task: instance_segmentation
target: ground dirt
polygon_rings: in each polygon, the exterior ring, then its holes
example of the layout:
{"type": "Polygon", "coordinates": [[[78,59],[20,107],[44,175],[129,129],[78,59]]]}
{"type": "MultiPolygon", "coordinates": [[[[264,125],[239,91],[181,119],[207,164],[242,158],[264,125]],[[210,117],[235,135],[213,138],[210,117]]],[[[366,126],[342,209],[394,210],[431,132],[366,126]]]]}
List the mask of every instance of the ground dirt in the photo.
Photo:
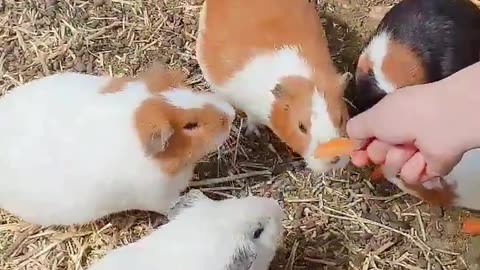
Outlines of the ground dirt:
{"type": "MultiPolygon", "coordinates": [[[[214,199],[251,194],[274,197],[280,201],[288,214],[284,221],[285,239],[270,269],[306,269],[433,269],[478,269],[474,264],[480,249],[480,240],[467,238],[460,231],[462,218],[470,214],[464,211],[431,207],[385,183],[374,183],[369,180],[367,172],[350,167],[344,170],[316,176],[306,169],[302,161],[294,155],[269,132],[264,129],[261,138],[246,138],[242,136],[243,121],[239,118],[228,143],[217,153],[202,161],[197,170],[196,185],[214,199]],[[220,177],[221,184],[208,184],[220,177]]],[[[72,70],[91,74],[134,75],[155,60],[172,67],[182,68],[189,76],[189,84],[199,90],[208,90],[195,59],[194,45],[201,0],[108,0],[24,1],[0,0],[0,90],[4,92],[21,83],[63,70],[72,70]]],[[[156,214],[134,211],[113,215],[93,223],[81,226],[41,228],[26,223],[5,212],[0,212],[0,269],[83,269],[112,249],[133,242],[164,222],[164,218],[156,214]]],[[[351,71],[365,41],[383,14],[394,1],[370,0],[328,0],[316,2],[329,39],[332,55],[340,69],[351,71]]]]}

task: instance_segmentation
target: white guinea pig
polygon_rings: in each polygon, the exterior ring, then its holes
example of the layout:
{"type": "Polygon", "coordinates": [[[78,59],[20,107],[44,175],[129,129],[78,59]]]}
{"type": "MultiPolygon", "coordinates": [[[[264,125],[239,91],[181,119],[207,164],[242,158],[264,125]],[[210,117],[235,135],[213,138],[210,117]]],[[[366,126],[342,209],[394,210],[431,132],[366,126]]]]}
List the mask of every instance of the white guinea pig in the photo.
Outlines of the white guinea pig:
{"type": "Polygon", "coordinates": [[[349,73],[340,76],[332,60],[323,27],[313,4],[305,0],[206,0],[200,15],[199,29],[196,47],[197,59],[204,76],[214,91],[219,93],[237,108],[247,114],[247,134],[254,132],[258,135],[257,125],[264,125],[268,127],[295,152],[303,156],[311,169],[317,172],[324,172],[331,169],[344,167],[348,162],[348,156],[322,159],[314,158],[313,153],[317,146],[343,135],[348,113],[343,97],[344,91],[348,82],[353,76],[349,73]]]}
{"type": "MultiPolygon", "coordinates": [[[[447,77],[460,70],[480,61],[480,10],[468,0],[403,0],[391,9],[382,20],[358,60],[356,75],[356,89],[353,104],[359,109],[358,113],[365,111],[374,105],[389,93],[410,85],[422,84],[437,81],[447,77]]],[[[457,166],[443,179],[437,178],[417,186],[407,184],[396,176],[387,179],[406,192],[433,204],[448,206],[457,206],[480,210],[480,188],[478,181],[480,174],[480,150],[476,149],[467,152],[457,166]]]]}
{"type": "Polygon", "coordinates": [[[119,248],[112,251],[91,266],[88,270],[152,270],[157,269],[184,270],[267,270],[281,241],[283,229],[282,225],[283,211],[274,199],[252,196],[239,199],[235,198],[218,201],[211,200],[200,193],[191,195],[192,191],[180,200],[177,207],[170,216],[170,222],[161,226],[149,235],[135,242],[119,248]],[[187,203],[181,202],[188,199],[187,203]]]}
{"type": "Polygon", "coordinates": [[[16,88],[0,99],[0,207],[29,222],[41,225],[65,225],[86,223],[112,213],[131,209],[146,210],[162,213],[188,184],[192,177],[196,162],[210,152],[214,151],[227,139],[235,113],[233,107],[212,93],[195,92],[183,85],[185,74],[175,70],[165,70],[157,66],[153,67],[136,78],[116,78],[73,73],[61,73],[32,81],[16,88]]]}

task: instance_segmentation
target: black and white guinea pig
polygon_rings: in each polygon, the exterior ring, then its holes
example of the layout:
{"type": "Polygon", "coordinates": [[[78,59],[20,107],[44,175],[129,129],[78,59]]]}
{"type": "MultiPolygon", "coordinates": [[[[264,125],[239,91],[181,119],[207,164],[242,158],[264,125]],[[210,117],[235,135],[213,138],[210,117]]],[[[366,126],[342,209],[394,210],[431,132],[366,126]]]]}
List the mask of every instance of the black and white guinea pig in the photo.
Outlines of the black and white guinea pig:
{"type": "MultiPolygon", "coordinates": [[[[356,86],[350,101],[357,109],[356,114],[361,113],[373,106],[388,94],[403,87],[434,82],[445,78],[460,70],[480,61],[480,10],[475,4],[468,0],[403,0],[389,11],[382,20],[358,60],[356,74],[356,86]]],[[[477,148],[466,153],[459,164],[447,175],[442,179],[436,178],[417,186],[406,185],[402,180],[396,177],[390,177],[386,179],[406,192],[433,204],[439,204],[443,206],[455,206],[479,210],[478,183],[480,152],[477,148]]]]}
{"type": "Polygon", "coordinates": [[[358,59],[355,78],[356,86],[349,99],[356,109],[356,114],[363,112],[373,106],[387,94],[397,89],[407,86],[432,82],[442,79],[480,60],[480,9],[469,0],[403,0],[392,8],[383,18],[358,59]]]}

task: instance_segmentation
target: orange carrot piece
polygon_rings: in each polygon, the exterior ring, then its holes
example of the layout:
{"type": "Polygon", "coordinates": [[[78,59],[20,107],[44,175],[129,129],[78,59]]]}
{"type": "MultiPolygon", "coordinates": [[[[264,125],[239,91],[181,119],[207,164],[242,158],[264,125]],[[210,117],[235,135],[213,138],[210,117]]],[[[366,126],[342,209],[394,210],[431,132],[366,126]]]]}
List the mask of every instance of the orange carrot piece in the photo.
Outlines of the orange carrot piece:
{"type": "Polygon", "coordinates": [[[318,146],[317,147],[314,153],[314,157],[322,159],[327,158],[335,158],[333,157],[348,155],[354,150],[352,141],[346,138],[337,138],[325,143],[318,146]]]}
{"type": "Polygon", "coordinates": [[[467,218],[463,223],[462,231],[467,234],[475,235],[479,235],[480,233],[480,219],[478,218],[467,218]]]}

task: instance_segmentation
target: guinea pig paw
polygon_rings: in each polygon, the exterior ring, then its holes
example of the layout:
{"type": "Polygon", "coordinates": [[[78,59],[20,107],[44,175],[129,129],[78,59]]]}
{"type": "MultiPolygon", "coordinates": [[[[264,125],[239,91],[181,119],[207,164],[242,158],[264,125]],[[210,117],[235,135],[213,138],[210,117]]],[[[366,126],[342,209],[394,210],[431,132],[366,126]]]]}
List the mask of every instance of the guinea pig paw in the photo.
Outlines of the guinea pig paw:
{"type": "Polygon", "coordinates": [[[183,195],[178,197],[176,201],[171,204],[170,209],[167,211],[166,215],[169,220],[170,220],[176,216],[182,211],[187,208],[191,207],[197,202],[203,200],[209,200],[211,199],[204,194],[204,193],[197,189],[192,189],[183,195]]]}

